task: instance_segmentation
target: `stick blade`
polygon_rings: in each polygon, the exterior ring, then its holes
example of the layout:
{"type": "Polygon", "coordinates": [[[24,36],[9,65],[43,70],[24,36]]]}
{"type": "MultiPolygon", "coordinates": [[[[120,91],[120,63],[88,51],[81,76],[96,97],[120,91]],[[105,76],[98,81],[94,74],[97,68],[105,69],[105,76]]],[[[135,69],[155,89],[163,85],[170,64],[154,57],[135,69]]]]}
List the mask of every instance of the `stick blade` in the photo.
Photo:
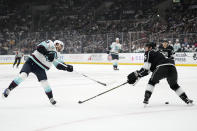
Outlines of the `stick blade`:
{"type": "Polygon", "coordinates": [[[84,103],[82,101],[78,101],[79,105],[80,104],[84,103]]]}

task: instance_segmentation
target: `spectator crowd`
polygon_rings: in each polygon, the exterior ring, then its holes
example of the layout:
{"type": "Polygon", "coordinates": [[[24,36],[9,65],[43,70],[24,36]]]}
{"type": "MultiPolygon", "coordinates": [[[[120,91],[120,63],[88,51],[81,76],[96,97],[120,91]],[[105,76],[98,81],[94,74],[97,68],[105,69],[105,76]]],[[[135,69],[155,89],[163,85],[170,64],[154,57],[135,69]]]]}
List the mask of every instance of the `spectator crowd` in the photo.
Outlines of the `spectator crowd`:
{"type": "Polygon", "coordinates": [[[9,0],[2,0],[0,3],[1,10],[0,19],[0,54],[12,54],[13,51],[20,50],[27,54],[31,53],[34,49],[36,44],[44,40],[49,39],[53,40],[58,39],[62,40],[65,44],[64,53],[105,53],[107,48],[118,36],[123,47],[123,52],[143,52],[143,44],[149,41],[154,41],[159,45],[163,38],[167,38],[176,51],[196,51],[197,45],[197,5],[194,0],[191,0],[190,3],[171,3],[172,6],[165,9],[160,16],[159,7],[164,1],[162,0],[85,0],[60,0],[54,1],[42,0],[44,1],[35,0],[32,2],[20,0],[13,1],[9,0]]]}

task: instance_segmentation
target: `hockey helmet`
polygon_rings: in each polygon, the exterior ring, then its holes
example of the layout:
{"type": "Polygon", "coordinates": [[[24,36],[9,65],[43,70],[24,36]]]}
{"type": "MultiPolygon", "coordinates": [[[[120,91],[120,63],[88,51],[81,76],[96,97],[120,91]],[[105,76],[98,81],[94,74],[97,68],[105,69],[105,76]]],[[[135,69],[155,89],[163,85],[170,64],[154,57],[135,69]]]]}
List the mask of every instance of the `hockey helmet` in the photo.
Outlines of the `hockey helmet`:
{"type": "Polygon", "coordinates": [[[57,43],[61,45],[62,48],[61,48],[60,52],[64,50],[64,43],[63,42],[59,40],[55,40],[54,43],[55,47],[57,44],[57,43]]]}
{"type": "Polygon", "coordinates": [[[148,42],[150,43],[147,43],[146,42],[145,47],[152,47],[152,49],[155,49],[156,47],[156,43],[152,42],[148,42]]]}

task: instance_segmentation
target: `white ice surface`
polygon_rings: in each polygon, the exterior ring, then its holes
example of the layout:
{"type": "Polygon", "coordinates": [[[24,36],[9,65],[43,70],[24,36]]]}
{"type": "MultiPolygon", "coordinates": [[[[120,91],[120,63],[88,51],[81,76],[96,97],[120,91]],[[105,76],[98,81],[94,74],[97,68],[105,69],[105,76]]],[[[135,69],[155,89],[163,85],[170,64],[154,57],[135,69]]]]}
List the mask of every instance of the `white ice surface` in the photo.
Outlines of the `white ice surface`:
{"type": "MultiPolygon", "coordinates": [[[[76,103],[80,100],[84,100],[116,86],[126,81],[126,76],[131,72],[137,69],[140,69],[140,66],[120,66],[120,71],[113,71],[111,65],[74,65],[74,69],[79,72],[85,74],[94,79],[107,83],[109,86],[105,87],[75,73],[71,73],[57,70],[54,68],[47,72],[48,76],[48,79],[53,91],[54,97],[58,102],[56,106],[52,106],[46,96],[36,77],[32,74],[22,83],[17,88],[12,91],[7,99],[0,99],[0,131],[80,131],[197,131],[197,106],[188,106],[180,100],[180,98],[168,87],[166,80],[162,80],[156,87],[152,96],[148,107],[144,108],[142,103],[144,95],[144,91],[150,76],[148,76],[140,80],[134,87],[130,85],[126,85],[116,89],[103,95],[82,104],[76,103]],[[168,101],[169,105],[165,105],[166,101],[168,101]]],[[[179,75],[179,83],[186,92],[188,96],[196,102],[197,100],[197,67],[177,67],[179,75]]],[[[9,86],[10,82],[16,77],[20,69],[13,69],[11,65],[0,65],[0,93],[9,86]]]]}

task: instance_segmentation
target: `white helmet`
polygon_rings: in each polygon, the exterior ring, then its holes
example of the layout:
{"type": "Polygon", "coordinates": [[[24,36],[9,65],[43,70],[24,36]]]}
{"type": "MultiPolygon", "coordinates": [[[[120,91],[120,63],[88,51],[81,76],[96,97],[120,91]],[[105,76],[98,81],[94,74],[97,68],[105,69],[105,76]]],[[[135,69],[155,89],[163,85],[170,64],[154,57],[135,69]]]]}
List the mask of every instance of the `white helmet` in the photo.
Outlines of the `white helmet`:
{"type": "Polygon", "coordinates": [[[59,40],[55,40],[54,43],[55,46],[58,42],[61,46],[62,44],[62,49],[59,51],[63,51],[64,49],[64,43],[63,42],[59,40]]]}

